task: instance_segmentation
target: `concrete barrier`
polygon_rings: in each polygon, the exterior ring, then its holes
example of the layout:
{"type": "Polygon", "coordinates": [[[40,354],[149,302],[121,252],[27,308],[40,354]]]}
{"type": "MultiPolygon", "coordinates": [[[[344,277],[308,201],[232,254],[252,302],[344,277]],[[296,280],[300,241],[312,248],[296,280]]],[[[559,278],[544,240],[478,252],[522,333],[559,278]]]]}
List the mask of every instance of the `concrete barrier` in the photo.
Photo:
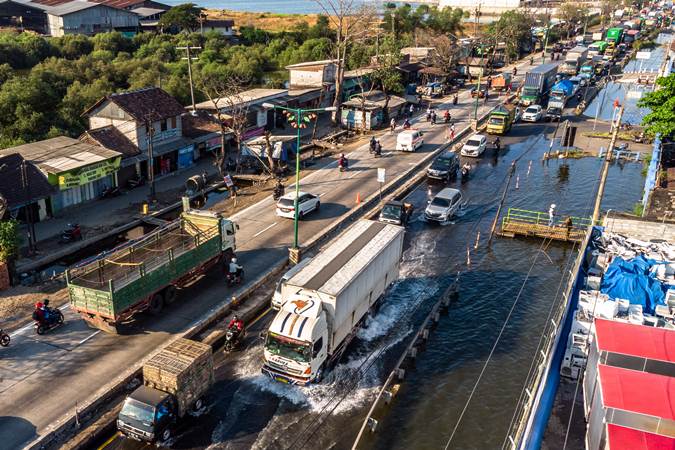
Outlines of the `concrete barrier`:
{"type": "MultiPolygon", "coordinates": [[[[159,348],[135,364],[102,388],[86,402],[80,406],[71,414],[67,414],[46,429],[45,434],[28,444],[26,448],[33,450],[53,448],[70,439],[81,430],[81,424],[92,420],[116,397],[123,395],[132,390],[135,379],[140,379],[143,364],[163,349],[159,348]]],[[[472,129],[470,125],[458,132],[453,140],[439,146],[437,150],[431,152],[395,179],[388,183],[382,191],[383,197],[399,191],[409,189],[421,180],[426,175],[423,171],[410,178],[412,174],[425,166],[440,153],[463,139],[472,129]]],[[[360,204],[338,218],[320,234],[309,240],[303,249],[305,252],[313,249],[334,235],[359,217],[365,214],[367,209],[373,209],[379,204],[380,192],[374,192],[360,204]]],[[[233,307],[229,301],[213,308],[201,319],[192,325],[189,329],[167,341],[167,345],[179,338],[190,338],[199,334],[229,313],[233,307]]],[[[234,297],[244,301],[257,289],[282,271],[288,265],[285,259],[276,264],[267,272],[261,275],[250,284],[236,292],[234,297]]],[[[269,300],[268,296],[250,309],[253,315],[266,305],[269,300]]],[[[493,108],[478,119],[479,123],[485,120],[493,108]]],[[[96,439],[92,435],[89,439],[82,439],[87,443],[96,439]]]]}

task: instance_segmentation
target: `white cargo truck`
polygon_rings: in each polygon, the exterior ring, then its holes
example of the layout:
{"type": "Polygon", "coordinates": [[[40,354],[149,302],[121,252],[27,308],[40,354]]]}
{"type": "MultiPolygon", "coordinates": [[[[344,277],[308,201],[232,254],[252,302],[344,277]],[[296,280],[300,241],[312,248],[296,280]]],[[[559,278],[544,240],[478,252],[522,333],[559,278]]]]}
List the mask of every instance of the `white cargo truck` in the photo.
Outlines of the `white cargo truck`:
{"type": "Polygon", "coordinates": [[[338,360],[353,337],[363,319],[383,295],[388,287],[398,278],[399,264],[403,248],[404,227],[367,220],[361,220],[355,224],[284,283],[282,293],[282,306],[270,325],[265,337],[263,373],[280,382],[302,385],[320,381],[326,369],[338,360]]]}

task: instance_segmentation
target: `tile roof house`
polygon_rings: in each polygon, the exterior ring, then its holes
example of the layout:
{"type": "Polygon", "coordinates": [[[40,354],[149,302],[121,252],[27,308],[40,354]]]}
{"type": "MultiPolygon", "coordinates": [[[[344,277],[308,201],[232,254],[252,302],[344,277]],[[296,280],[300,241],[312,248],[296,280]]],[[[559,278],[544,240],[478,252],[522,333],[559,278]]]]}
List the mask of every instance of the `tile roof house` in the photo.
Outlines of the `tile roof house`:
{"type": "Polygon", "coordinates": [[[18,153],[12,153],[4,156],[0,156],[0,195],[5,199],[7,210],[11,213],[25,206],[49,197],[53,193],[55,189],[48,181],[46,176],[32,163],[26,160],[18,153]]]}

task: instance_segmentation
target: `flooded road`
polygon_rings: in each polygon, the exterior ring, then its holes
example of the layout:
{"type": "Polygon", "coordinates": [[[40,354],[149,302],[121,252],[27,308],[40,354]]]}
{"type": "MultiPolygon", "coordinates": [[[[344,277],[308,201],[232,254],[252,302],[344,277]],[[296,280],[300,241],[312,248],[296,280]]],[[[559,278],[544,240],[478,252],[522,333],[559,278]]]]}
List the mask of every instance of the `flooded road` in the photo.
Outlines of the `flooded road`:
{"type": "MultiPolygon", "coordinates": [[[[505,206],[546,212],[551,203],[556,203],[559,216],[590,216],[602,161],[594,158],[543,163],[540,158],[550,145],[543,134],[551,135],[556,125],[520,124],[501,142],[504,147],[498,156],[490,147],[480,159],[469,160],[476,166],[468,182],[452,181],[450,185],[461,189],[467,204],[452,222],[441,226],[424,222],[421,214],[431,194],[445,186],[439,183],[420,185],[408,198],[415,206],[415,215],[406,235],[406,244],[399,280],[388,292],[378,314],[368,320],[340,363],[320,385],[304,388],[289,386],[267,379],[260,372],[263,345],[256,335],[265,328],[272,315],[266,315],[250,329],[246,349],[221,362],[216,386],[209,395],[206,410],[184,422],[174,439],[164,444],[173,448],[249,449],[349,449],[369,406],[413,330],[418,327],[442,290],[461,272],[459,300],[443,318],[394,401],[389,414],[382,418],[377,432],[363,442],[365,448],[389,449],[490,448],[500,449],[561,277],[561,272],[573,255],[572,248],[558,244],[496,237],[488,247],[487,238],[512,161],[518,161],[505,206]],[[510,310],[512,315],[459,424],[457,423],[510,310]],[[471,264],[467,265],[467,247],[471,247],[471,264]],[[478,247],[473,248],[480,231],[478,247]]],[[[630,210],[641,197],[642,180],[640,163],[611,166],[603,209],[630,210]]],[[[140,448],[137,444],[117,438],[105,448],[140,448]]]]}

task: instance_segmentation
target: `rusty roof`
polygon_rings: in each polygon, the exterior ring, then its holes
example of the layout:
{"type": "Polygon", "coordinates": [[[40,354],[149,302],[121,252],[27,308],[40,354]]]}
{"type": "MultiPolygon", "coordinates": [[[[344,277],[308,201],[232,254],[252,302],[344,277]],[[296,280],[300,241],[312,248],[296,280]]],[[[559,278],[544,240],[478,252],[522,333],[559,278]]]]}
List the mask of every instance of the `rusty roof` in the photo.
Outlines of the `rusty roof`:
{"type": "Polygon", "coordinates": [[[126,136],[120,131],[112,125],[106,126],[90,130],[81,135],[79,139],[82,141],[95,145],[99,145],[108,149],[116,151],[123,154],[126,157],[136,156],[141,153],[139,148],[126,136]]]}
{"type": "Polygon", "coordinates": [[[165,91],[160,88],[154,87],[151,87],[137,90],[112,94],[101,99],[83,113],[83,116],[89,116],[97,109],[108,101],[115,103],[115,104],[139,122],[164,120],[164,119],[181,115],[185,112],[184,108],[178,101],[165,91]]]}
{"type": "Polygon", "coordinates": [[[191,138],[195,138],[214,133],[221,133],[221,128],[216,118],[202,110],[197,110],[197,115],[189,114],[182,115],[182,131],[184,136],[191,138]]]}

